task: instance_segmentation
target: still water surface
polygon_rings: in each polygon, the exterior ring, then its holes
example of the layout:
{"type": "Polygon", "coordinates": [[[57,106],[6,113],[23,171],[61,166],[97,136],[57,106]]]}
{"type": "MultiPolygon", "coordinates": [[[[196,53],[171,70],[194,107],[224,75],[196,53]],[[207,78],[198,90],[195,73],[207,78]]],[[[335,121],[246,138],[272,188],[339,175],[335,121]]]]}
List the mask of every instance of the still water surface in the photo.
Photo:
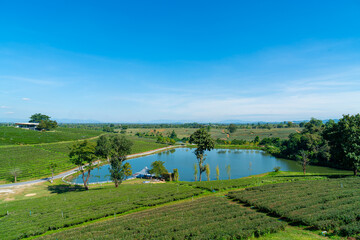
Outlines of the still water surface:
{"type": "MultiPolygon", "coordinates": [[[[281,171],[296,171],[301,172],[302,170],[301,166],[297,163],[295,161],[277,158],[259,150],[243,150],[215,149],[209,152],[206,152],[206,158],[205,163],[210,164],[210,176],[211,180],[216,180],[216,166],[219,165],[220,175],[220,179],[229,179],[226,170],[226,165],[231,165],[231,179],[239,178],[263,173],[273,171],[273,168],[278,166],[281,167],[281,171]]],[[[198,163],[194,153],[194,149],[186,148],[178,148],[155,154],[128,160],[127,161],[131,164],[133,173],[139,172],[146,167],[151,168],[151,163],[157,160],[165,161],[165,166],[169,172],[172,172],[174,168],[178,169],[181,182],[182,181],[194,181],[194,163],[198,163]]],[[[109,172],[109,165],[105,165],[93,170],[90,177],[89,182],[93,183],[106,181],[110,181],[109,172]]],[[[326,173],[330,173],[339,172],[339,170],[330,168],[315,166],[308,166],[307,172],[326,173]]],[[[80,175],[72,181],[78,183],[82,183],[82,177],[80,175]]],[[[206,175],[204,172],[201,179],[206,180],[206,175]]]]}

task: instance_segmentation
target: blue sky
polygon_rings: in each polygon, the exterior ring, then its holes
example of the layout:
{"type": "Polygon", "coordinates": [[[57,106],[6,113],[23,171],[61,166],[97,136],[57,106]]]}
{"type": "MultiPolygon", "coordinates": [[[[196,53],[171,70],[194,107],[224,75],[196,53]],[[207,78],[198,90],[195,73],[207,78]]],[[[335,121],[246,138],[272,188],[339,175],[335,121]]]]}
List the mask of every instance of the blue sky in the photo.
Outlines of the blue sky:
{"type": "Polygon", "coordinates": [[[340,118],[342,114],[354,114],[359,112],[360,102],[360,1],[250,1],[183,1],[0,1],[0,122],[12,119],[26,119],[33,113],[39,112],[49,115],[54,119],[71,119],[96,120],[104,122],[132,122],[162,120],[198,121],[213,122],[224,120],[265,121],[302,120],[312,117],[323,119],[340,118]]]}

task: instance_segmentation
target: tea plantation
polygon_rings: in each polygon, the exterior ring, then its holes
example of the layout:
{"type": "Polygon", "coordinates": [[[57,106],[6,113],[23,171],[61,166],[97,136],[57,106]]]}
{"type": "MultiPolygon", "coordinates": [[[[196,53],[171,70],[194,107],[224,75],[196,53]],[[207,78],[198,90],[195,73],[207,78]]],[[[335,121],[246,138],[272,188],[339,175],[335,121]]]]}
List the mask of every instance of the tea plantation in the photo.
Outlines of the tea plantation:
{"type": "Polygon", "coordinates": [[[263,211],[278,215],[286,218],[291,221],[310,226],[317,229],[326,230],[334,230],[335,233],[344,236],[351,236],[360,234],[360,177],[348,177],[350,178],[331,179],[312,181],[306,181],[287,183],[283,183],[258,187],[249,188],[244,191],[233,192],[229,194],[230,198],[247,203],[258,208],[263,211]]]}
{"type": "Polygon", "coordinates": [[[0,145],[15,145],[32,144],[47,143],[65,141],[71,141],[85,139],[95,137],[104,133],[101,131],[83,129],[67,128],[63,128],[59,127],[54,131],[49,131],[45,132],[28,130],[12,127],[0,127],[0,145]]]}
{"type": "MultiPolygon", "coordinates": [[[[68,155],[70,151],[70,147],[74,144],[75,141],[70,141],[66,142],[60,142],[24,145],[12,145],[0,146],[0,182],[9,182],[13,181],[13,176],[9,173],[13,169],[20,169],[20,172],[17,177],[18,182],[31,179],[36,179],[50,176],[51,174],[49,167],[52,162],[57,164],[57,168],[55,169],[55,173],[59,173],[77,167],[71,163],[70,163],[68,155]]],[[[156,143],[155,140],[135,137],[128,137],[133,143],[131,154],[143,152],[165,147],[168,145],[156,143]]],[[[13,128],[13,129],[26,132],[39,133],[39,132],[13,128]]],[[[87,130],[69,129],[73,131],[91,131],[87,130]]],[[[96,139],[92,139],[88,141],[96,141],[96,139]]]]}
{"type": "Polygon", "coordinates": [[[253,236],[258,236],[283,230],[286,224],[264,214],[242,207],[237,204],[231,204],[226,198],[216,197],[212,196],[169,206],[144,211],[128,215],[107,221],[92,224],[82,227],[68,230],[39,238],[42,239],[246,239],[253,236]]]}
{"type": "Polygon", "coordinates": [[[123,213],[132,210],[144,207],[152,206],[199,195],[203,191],[193,188],[169,183],[167,184],[134,184],[122,185],[116,188],[112,185],[92,189],[88,191],[83,191],[81,187],[77,188],[74,191],[66,192],[66,186],[61,187],[60,185],[49,186],[50,190],[57,194],[51,196],[24,200],[14,201],[0,204],[0,239],[17,239],[41,234],[50,230],[78,224],[92,220],[123,213]]]}
{"type": "Polygon", "coordinates": [[[232,189],[236,189],[262,185],[269,184],[285,182],[291,182],[308,180],[312,180],[323,179],[327,178],[327,175],[323,174],[323,175],[314,174],[316,175],[309,175],[303,176],[298,173],[286,172],[281,172],[277,173],[271,173],[262,177],[252,177],[235,179],[225,180],[220,180],[196,182],[182,182],[182,184],[188,185],[202,189],[205,189],[211,191],[220,191],[232,189]]]}

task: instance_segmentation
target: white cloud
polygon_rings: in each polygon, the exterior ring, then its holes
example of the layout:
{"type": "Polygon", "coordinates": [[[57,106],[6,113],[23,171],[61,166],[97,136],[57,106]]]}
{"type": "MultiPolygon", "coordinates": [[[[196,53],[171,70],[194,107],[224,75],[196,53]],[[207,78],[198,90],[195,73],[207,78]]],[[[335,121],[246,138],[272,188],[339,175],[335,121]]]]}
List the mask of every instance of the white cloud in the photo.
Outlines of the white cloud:
{"type": "Polygon", "coordinates": [[[5,114],[14,114],[14,112],[5,112],[5,114]]]}
{"type": "Polygon", "coordinates": [[[25,98],[25,97],[21,99],[24,101],[30,101],[32,99],[28,98],[25,98]]]}
{"type": "Polygon", "coordinates": [[[5,106],[0,106],[0,109],[7,109],[11,107],[5,106]]]}

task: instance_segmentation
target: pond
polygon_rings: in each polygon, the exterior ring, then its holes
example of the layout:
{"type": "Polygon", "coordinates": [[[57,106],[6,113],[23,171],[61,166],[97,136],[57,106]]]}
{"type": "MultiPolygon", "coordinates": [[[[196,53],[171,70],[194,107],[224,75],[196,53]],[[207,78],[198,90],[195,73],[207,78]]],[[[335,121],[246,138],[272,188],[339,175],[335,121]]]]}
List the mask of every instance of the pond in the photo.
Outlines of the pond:
{"type": "MultiPolygon", "coordinates": [[[[282,171],[294,171],[301,172],[302,170],[301,166],[297,163],[295,161],[277,158],[259,150],[241,150],[236,149],[232,150],[228,149],[215,149],[206,153],[205,165],[207,162],[210,166],[210,176],[211,180],[216,180],[216,166],[219,166],[220,174],[220,179],[228,179],[226,168],[226,165],[230,165],[231,169],[231,179],[239,178],[273,171],[274,167],[280,167],[282,171]]],[[[157,160],[165,161],[165,166],[169,172],[173,172],[174,167],[178,169],[181,182],[182,181],[194,181],[194,163],[198,163],[194,153],[194,149],[186,148],[178,148],[151,155],[127,160],[131,164],[133,173],[139,172],[146,167],[151,168],[151,163],[157,160]]],[[[109,165],[104,165],[92,171],[89,182],[93,183],[106,181],[110,181],[109,172],[109,165]]],[[[342,172],[339,170],[325,167],[313,166],[308,166],[307,172],[322,173],[337,173],[342,172]]],[[[82,183],[82,177],[78,176],[72,181],[76,183],[82,183]]],[[[206,180],[206,174],[202,173],[202,180],[206,180]]]]}

